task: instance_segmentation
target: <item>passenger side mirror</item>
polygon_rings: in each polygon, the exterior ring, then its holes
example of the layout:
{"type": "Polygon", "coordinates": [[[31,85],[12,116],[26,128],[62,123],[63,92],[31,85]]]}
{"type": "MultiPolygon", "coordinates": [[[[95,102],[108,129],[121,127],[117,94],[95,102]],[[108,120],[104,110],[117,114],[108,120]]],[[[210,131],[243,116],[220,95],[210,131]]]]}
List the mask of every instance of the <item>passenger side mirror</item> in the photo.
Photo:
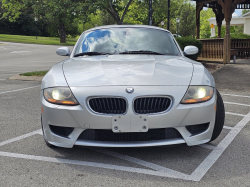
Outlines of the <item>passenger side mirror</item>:
{"type": "Polygon", "coordinates": [[[193,46],[189,45],[191,46],[186,46],[184,49],[184,54],[185,56],[194,55],[198,53],[199,51],[199,49],[197,47],[193,46]]]}
{"type": "Polygon", "coordinates": [[[67,47],[60,47],[62,48],[58,48],[56,51],[56,54],[62,56],[70,56],[70,49],[67,47]]]}

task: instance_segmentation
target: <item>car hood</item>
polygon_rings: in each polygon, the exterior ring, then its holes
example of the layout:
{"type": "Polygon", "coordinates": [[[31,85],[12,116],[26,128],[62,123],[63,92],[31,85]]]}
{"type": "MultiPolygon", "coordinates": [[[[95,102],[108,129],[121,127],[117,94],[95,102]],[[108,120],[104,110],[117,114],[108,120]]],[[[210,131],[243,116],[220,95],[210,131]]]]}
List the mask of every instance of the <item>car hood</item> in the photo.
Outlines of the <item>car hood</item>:
{"type": "Polygon", "coordinates": [[[157,86],[172,85],[189,85],[192,77],[193,69],[193,64],[189,62],[185,61],[180,57],[171,56],[149,55],[108,55],[106,56],[94,56],[71,58],[64,62],[63,67],[64,74],[67,81],[68,85],[72,87],[83,86],[113,86],[117,85],[121,86],[134,85],[140,86],[147,85],[157,86]]]}

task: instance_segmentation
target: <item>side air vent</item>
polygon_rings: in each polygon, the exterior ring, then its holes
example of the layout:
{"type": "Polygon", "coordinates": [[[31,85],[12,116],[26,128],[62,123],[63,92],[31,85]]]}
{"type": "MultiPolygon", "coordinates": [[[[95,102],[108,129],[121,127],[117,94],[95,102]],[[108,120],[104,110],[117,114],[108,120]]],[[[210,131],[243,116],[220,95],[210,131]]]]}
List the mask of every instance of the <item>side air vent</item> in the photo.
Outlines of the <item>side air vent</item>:
{"type": "Polygon", "coordinates": [[[191,136],[197,135],[204,132],[208,129],[210,123],[203,123],[205,124],[194,125],[186,126],[186,129],[193,135],[191,136]]]}

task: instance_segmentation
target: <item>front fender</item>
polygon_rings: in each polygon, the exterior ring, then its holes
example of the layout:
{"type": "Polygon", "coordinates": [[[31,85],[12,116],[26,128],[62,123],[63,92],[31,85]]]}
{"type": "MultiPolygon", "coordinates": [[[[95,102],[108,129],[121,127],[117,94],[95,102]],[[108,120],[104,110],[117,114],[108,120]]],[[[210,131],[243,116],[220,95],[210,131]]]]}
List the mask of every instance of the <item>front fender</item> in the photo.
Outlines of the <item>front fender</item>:
{"type": "Polygon", "coordinates": [[[63,72],[63,68],[62,68],[64,61],[57,64],[55,64],[45,76],[42,81],[41,88],[42,90],[46,88],[52,87],[63,86],[67,86],[68,88],[68,85],[64,76],[63,72]]]}
{"type": "Polygon", "coordinates": [[[197,85],[201,85],[215,87],[216,85],[215,86],[215,81],[213,77],[209,71],[201,64],[199,63],[200,64],[196,63],[193,63],[194,69],[192,79],[190,83],[190,85],[194,85],[193,86],[197,85]]]}

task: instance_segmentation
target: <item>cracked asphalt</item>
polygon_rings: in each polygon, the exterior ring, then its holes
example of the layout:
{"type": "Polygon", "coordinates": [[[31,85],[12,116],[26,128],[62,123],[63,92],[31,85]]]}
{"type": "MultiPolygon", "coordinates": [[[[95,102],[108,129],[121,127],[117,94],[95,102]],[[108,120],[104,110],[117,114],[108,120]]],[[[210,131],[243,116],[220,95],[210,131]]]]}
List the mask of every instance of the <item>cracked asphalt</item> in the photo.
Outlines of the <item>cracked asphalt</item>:
{"type": "Polygon", "coordinates": [[[71,149],[58,148],[54,149],[48,148],[45,144],[42,137],[38,132],[25,138],[20,138],[15,141],[12,139],[40,129],[40,118],[39,87],[42,82],[36,81],[31,81],[9,80],[7,78],[20,73],[38,70],[48,70],[54,64],[64,59],[64,57],[57,56],[55,52],[58,46],[51,46],[0,42],[0,147],[0,186],[104,186],[201,186],[250,186],[250,123],[249,120],[241,130],[234,129],[237,135],[200,180],[196,181],[153,175],[149,173],[135,172],[132,170],[144,171],[148,171],[150,166],[140,161],[154,164],[187,175],[191,175],[208,157],[215,150],[220,150],[221,143],[244,117],[250,112],[250,59],[237,60],[237,64],[230,64],[225,66],[213,74],[216,81],[217,88],[222,94],[225,105],[226,112],[231,113],[240,114],[243,116],[227,114],[226,117],[225,127],[222,133],[218,139],[210,143],[211,149],[205,147],[197,146],[189,147],[185,145],[168,146],[148,148],[120,148],[104,149],[103,153],[100,148],[95,149],[84,147],[75,147],[71,149]],[[108,155],[105,150],[120,155],[120,157],[108,155]],[[124,159],[123,156],[138,159],[138,162],[131,162],[131,159],[124,159]],[[77,161],[75,165],[67,162],[77,161]],[[113,169],[109,169],[102,166],[114,167],[113,169]],[[92,164],[98,164],[95,166],[89,166],[92,164]],[[122,170],[127,167],[128,171],[122,170]],[[22,90],[24,87],[29,89],[22,90]],[[5,143],[10,140],[13,142],[5,143]]]}

